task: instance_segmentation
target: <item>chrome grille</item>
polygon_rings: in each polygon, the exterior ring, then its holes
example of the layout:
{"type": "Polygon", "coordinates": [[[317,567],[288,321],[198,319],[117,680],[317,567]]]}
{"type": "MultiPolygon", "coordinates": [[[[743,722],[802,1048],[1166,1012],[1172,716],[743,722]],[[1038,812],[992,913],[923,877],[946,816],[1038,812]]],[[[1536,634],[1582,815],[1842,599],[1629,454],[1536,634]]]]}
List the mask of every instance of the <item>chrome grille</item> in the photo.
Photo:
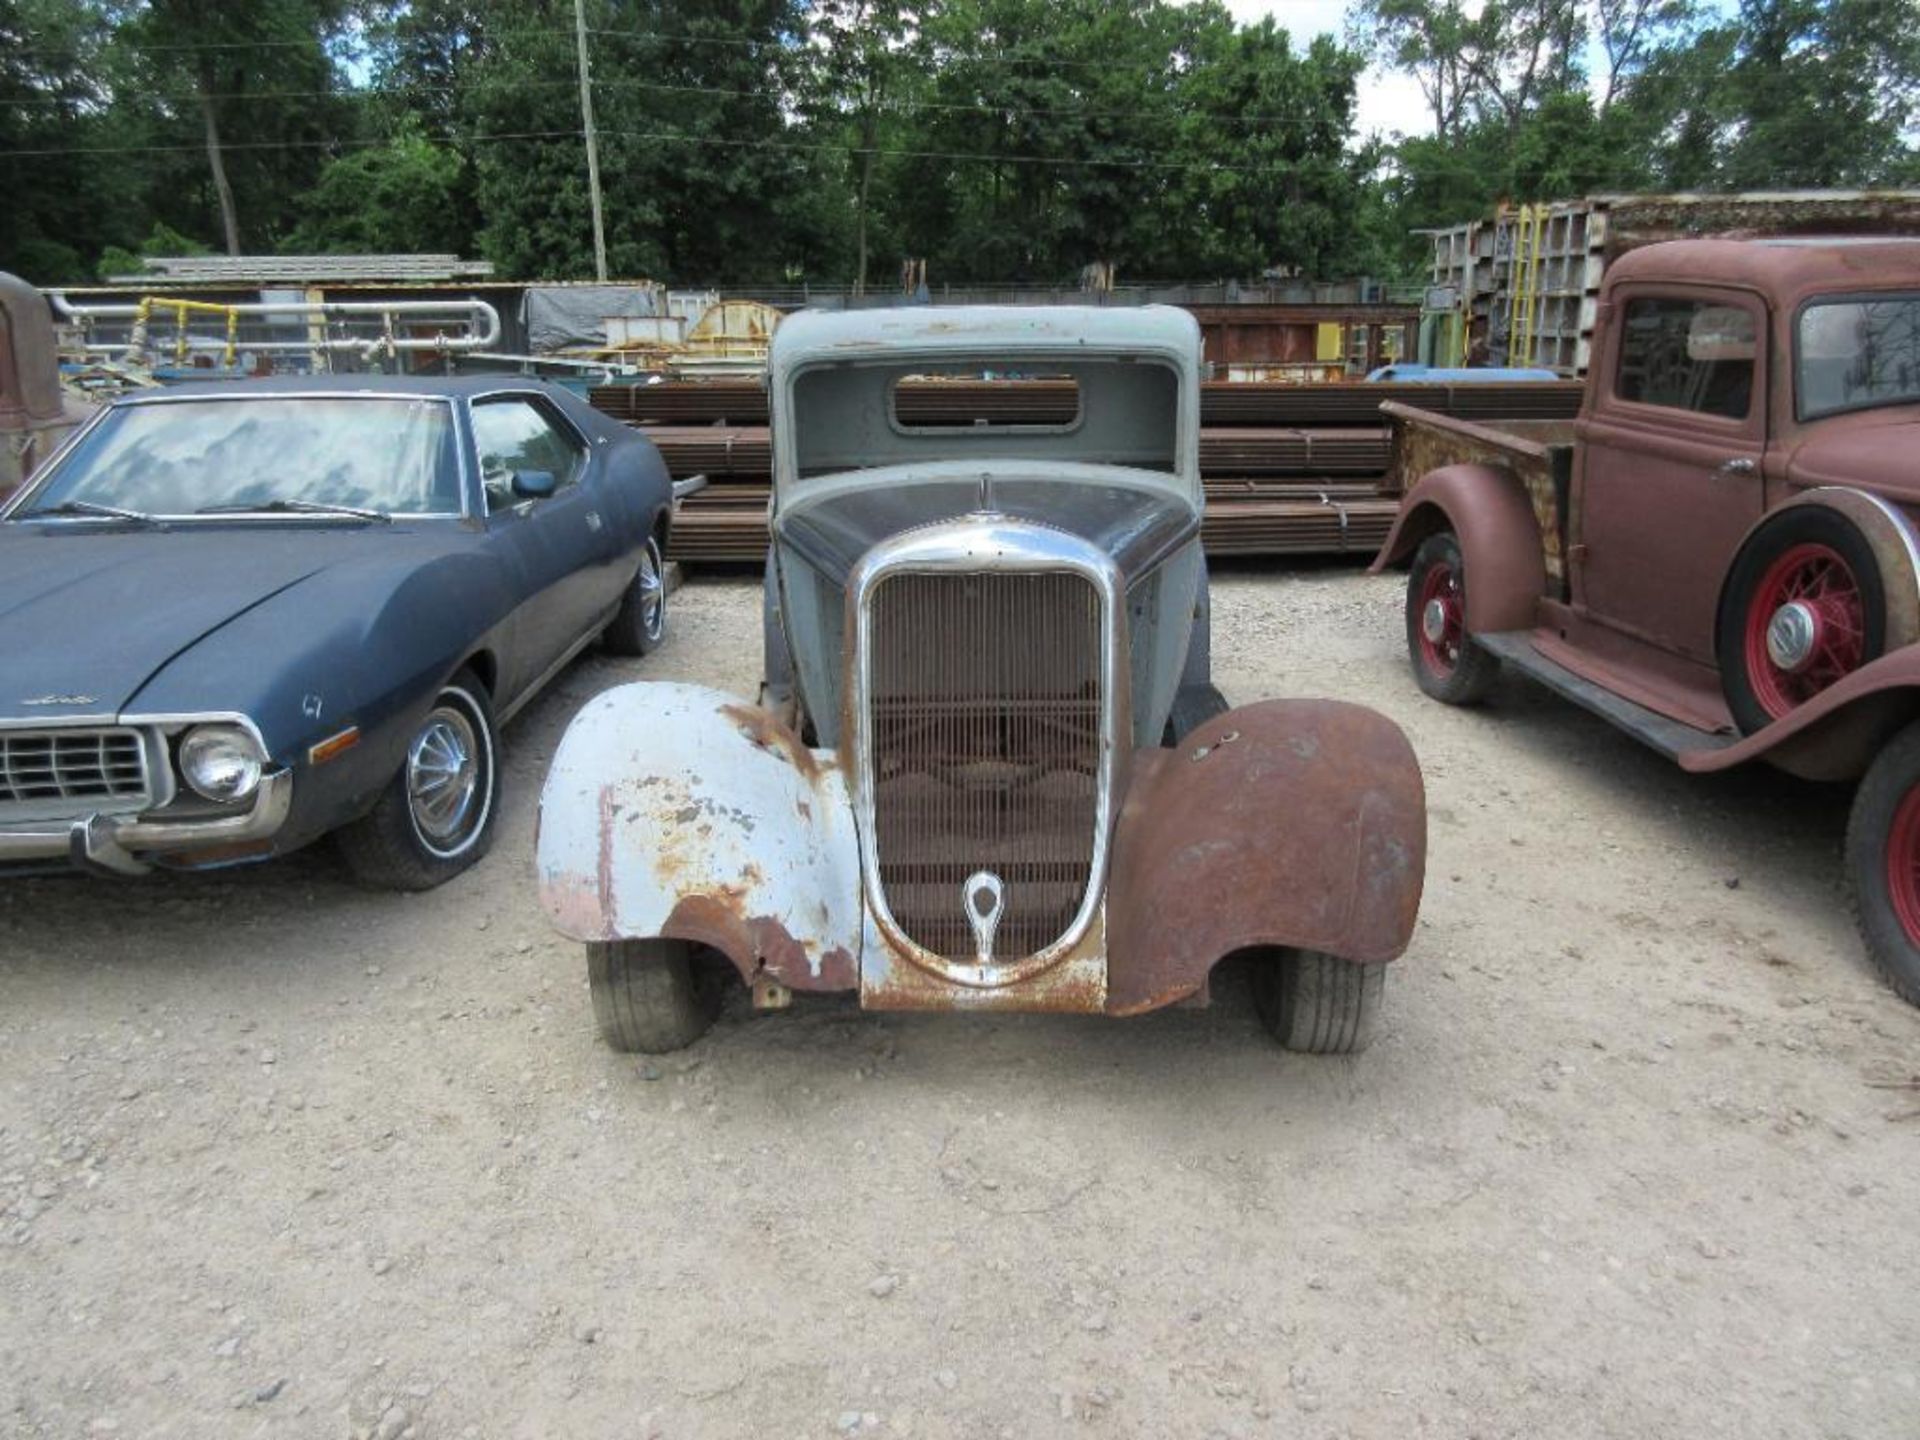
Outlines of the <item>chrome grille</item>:
{"type": "Polygon", "coordinates": [[[1087,579],[1072,573],[900,573],[878,582],[869,605],[868,698],[876,874],[889,911],[908,938],[932,954],[963,963],[976,959],[976,944],[963,899],[963,883],[977,871],[990,871],[1002,881],[1004,906],[993,946],[995,961],[1021,959],[1057,941],[1069,929],[1085,896],[1094,862],[1100,798],[1103,622],[1099,593],[1087,579]]]}
{"type": "Polygon", "coordinates": [[[76,816],[103,808],[120,810],[138,808],[150,799],[146,749],[139,731],[128,729],[71,729],[0,731],[0,820],[76,816]]]}

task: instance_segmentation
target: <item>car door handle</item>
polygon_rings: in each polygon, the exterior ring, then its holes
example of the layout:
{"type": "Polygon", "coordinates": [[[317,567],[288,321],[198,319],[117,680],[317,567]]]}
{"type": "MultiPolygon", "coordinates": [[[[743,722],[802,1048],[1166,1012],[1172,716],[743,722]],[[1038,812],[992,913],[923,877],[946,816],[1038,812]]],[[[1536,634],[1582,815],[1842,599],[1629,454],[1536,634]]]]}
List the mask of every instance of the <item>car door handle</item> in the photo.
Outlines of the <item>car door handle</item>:
{"type": "Polygon", "coordinates": [[[1758,473],[1757,461],[1749,457],[1734,457],[1722,461],[1716,468],[1715,475],[1726,477],[1749,477],[1758,473]]]}

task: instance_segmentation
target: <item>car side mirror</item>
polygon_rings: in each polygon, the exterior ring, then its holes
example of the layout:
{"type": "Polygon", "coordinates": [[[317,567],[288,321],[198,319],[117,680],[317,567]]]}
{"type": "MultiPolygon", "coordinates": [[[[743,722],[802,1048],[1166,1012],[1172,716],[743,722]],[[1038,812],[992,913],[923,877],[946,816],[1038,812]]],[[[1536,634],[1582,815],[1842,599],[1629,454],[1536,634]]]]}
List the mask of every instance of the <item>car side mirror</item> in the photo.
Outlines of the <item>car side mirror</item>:
{"type": "Polygon", "coordinates": [[[512,475],[512,490],[515,496],[524,499],[542,499],[552,496],[558,488],[556,475],[552,471],[534,470],[515,470],[512,475]]]}

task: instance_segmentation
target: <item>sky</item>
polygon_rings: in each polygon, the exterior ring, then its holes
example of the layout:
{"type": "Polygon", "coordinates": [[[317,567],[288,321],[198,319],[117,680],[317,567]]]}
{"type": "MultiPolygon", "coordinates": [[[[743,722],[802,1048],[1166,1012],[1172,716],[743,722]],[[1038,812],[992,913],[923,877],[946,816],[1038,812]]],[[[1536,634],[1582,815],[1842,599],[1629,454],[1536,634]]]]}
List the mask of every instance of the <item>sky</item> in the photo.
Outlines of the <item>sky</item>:
{"type": "MultiPolygon", "coordinates": [[[[1415,135],[1431,133],[1432,122],[1417,84],[1410,76],[1374,67],[1367,72],[1359,91],[1358,122],[1361,132],[1415,135]]],[[[1346,0],[1225,0],[1236,21],[1245,25],[1269,14],[1301,44],[1322,33],[1338,38],[1343,37],[1346,0]]]]}

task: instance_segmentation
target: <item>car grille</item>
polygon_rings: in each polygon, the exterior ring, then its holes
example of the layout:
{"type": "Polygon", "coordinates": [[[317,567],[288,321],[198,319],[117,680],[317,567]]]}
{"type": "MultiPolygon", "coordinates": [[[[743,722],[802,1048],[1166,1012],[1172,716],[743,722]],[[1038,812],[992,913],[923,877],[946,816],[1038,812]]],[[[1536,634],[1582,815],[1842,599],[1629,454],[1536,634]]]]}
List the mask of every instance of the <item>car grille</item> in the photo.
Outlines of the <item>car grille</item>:
{"type": "Polygon", "coordinates": [[[139,731],[114,727],[110,729],[57,729],[34,731],[0,731],[0,820],[77,816],[101,809],[124,810],[141,808],[150,798],[146,749],[139,731]]]}
{"type": "Polygon", "coordinates": [[[1043,950],[1067,933],[1085,897],[1095,859],[1102,769],[1102,604],[1096,587],[1076,573],[901,573],[878,582],[869,603],[868,709],[874,841],[878,884],[895,922],[910,940],[932,954],[963,963],[977,959],[977,945],[965,906],[962,884],[977,871],[992,872],[1002,884],[1003,910],[993,942],[994,961],[1013,961],[1043,950]]]}

